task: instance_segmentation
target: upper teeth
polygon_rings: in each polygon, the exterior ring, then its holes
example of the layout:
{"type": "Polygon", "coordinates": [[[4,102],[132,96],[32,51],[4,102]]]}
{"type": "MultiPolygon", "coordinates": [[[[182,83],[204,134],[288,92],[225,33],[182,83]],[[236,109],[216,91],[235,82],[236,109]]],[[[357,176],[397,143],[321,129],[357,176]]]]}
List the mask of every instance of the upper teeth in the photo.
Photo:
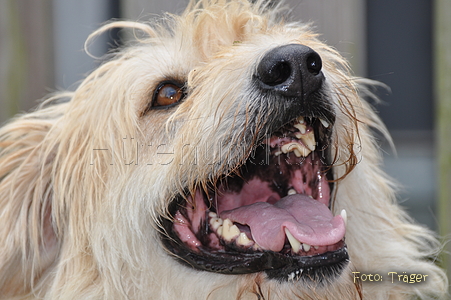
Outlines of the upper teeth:
{"type": "MultiPolygon", "coordinates": [[[[316,147],[316,143],[314,131],[310,129],[308,129],[303,116],[302,116],[296,119],[296,123],[292,126],[299,130],[293,133],[299,141],[293,142],[289,142],[281,146],[280,151],[276,151],[275,154],[277,156],[283,153],[287,153],[292,152],[298,157],[307,157],[311,152],[315,151],[316,147]]],[[[320,119],[320,121],[325,128],[329,127],[329,123],[323,119],[320,119]]]]}
{"type": "Polygon", "coordinates": [[[312,151],[314,151],[316,147],[316,143],[314,133],[313,131],[310,131],[304,134],[300,134],[296,133],[295,136],[302,141],[305,146],[312,151]]]}
{"type": "Polygon", "coordinates": [[[302,123],[298,123],[293,126],[298,129],[301,133],[301,134],[305,134],[306,132],[306,125],[304,123],[300,124],[302,123]]]}
{"type": "Polygon", "coordinates": [[[297,157],[301,157],[301,156],[305,157],[309,155],[312,151],[313,150],[309,149],[306,148],[302,145],[296,142],[292,142],[285,144],[281,147],[281,151],[284,153],[294,152],[294,153],[297,157]]]}

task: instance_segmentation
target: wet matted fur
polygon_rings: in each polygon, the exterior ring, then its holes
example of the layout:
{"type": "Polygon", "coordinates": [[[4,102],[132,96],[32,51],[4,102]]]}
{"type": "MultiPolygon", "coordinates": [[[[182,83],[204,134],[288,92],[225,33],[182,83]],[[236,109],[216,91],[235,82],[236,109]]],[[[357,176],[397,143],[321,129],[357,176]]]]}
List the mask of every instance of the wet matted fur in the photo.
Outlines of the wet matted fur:
{"type": "Polygon", "coordinates": [[[306,24],[284,22],[280,7],[269,7],[262,1],[252,4],[246,1],[206,0],[192,3],[181,16],[168,15],[154,23],[116,22],[106,25],[92,36],[117,27],[133,28],[136,38],[89,75],[74,92],[61,93],[48,98],[36,111],[16,117],[0,129],[0,299],[9,299],[382,299],[443,298],[447,285],[445,273],[434,264],[441,246],[430,231],[412,222],[396,203],[393,184],[380,168],[381,155],[372,133],[374,129],[388,136],[383,125],[362,95],[371,96],[368,87],[372,83],[352,76],[344,59],[333,49],[322,43],[306,24]],[[423,283],[406,283],[386,276],[390,272],[428,275],[423,283]],[[384,281],[360,283],[352,272],[381,275],[384,281]],[[232,220],[241,237],[224,237],[226,217],[232,220]],[[274,216],[295,218],[294,222],[275,221],[266,227],[262,224],[274,216]],[[294,155],[293,149],[280,150],[289,142],[306,153],[294,155]],[[306,57],[309,68],[295,69],[299,57],[306,57]],[[263,165],[256,157],[261,149],[269,160],[263,165]],[[307,163],[317,172],[308,176],[307,163]],[[269,217],[259,210],[263,204],[269,212],[269,217]],[[306,74],[314,79],[316,83],[306,83],[306,74]],[[303,226],[315,228],[310,236],[303,226]],[[292,89],[300,81],[302,92],[292,89]],[[322,216],[317,229],[313,219],[322,216]],[[305,177],[295,182],[295,173],[305,177]],[[275,171],[282,175],[268,178],[275,171]],[[276,160],[280,163],[278,167],[270,165],[276,160]]]}

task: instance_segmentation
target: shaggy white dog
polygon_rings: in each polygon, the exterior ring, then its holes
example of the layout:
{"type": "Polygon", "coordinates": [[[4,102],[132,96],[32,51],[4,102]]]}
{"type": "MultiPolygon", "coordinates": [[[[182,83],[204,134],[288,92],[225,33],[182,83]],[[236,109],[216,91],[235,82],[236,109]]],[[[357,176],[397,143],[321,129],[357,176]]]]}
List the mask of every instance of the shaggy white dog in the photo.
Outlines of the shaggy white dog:
{"type": "Polygon", "coordinates": [[[74,92],[60,93],[49,98],[34,112],[17,117],[0,129],[0,299],[399,299],[444,297],[447,283],[444,272],[433,263],[440,246],[429,230],[412,223],[397,205],[390,179],[380,170],[381,156],[372,134],[374,129],[386,134],[386,129],[361,95],[371,96],[367,87],[371,82],[352,77],[345,61],[335,50],[322,43],[307,25],[284,22],[279,8],[270,6],[261,1],[253,4],[247,1],[206,0],[192,3],[181,16],[169,15],[154,24],[117,22],[106,25],[92,36],[117,27],[133,28],[136,39],[88,76],[74,92]]]}

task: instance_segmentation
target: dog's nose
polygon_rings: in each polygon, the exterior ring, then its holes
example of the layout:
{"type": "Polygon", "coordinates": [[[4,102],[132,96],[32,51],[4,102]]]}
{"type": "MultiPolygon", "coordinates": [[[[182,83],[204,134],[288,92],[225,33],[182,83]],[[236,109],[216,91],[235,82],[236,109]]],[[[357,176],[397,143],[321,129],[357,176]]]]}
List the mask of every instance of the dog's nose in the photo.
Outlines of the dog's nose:
{"type": "Polygon", "coordinates": [[[304,45],[298,44],[289,44],[272,49],[266,53],[257,68],[257,80],[261,89],[268,91],[273,91],[280,95],[288,97],[301,97],[305,99],[313,92],[318,90],[321,86],[324,79],[322,71],[322,60],[318,53],[312,49],[304,45]]]}

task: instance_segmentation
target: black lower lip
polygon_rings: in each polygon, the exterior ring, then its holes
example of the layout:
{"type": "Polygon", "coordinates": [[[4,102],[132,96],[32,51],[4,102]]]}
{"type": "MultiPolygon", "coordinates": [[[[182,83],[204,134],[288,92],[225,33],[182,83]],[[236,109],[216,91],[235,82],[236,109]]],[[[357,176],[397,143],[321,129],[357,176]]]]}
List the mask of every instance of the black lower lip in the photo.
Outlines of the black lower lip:
{"type": "MultiPolygon", "coordinates": [[[[252,273],[265,272],[270,279],[274,279],[280,281],[288,281],[292,272],[299,274],[294,278],[311,280],[319,282],[323,279],[339,275],[346,266],[348,262],[349,258],[346,246],[343,242],[343,247],[337,250],[311,256],[299,256],[287,255],[270,251],[246,253],[242,252],[227,251],[209,251],[199,246],[198,251],[194,251],[185,246],[179,239],[176,234],[169,229],[166,234],[162,235],[163,244],[169,252],[176,255],[176,258],[182,263],[190,267],[198,270],[226,274],[247,274],[252,273]]],[[[172,223],[168,219],[162,220],[163,226],[167,229],[172,227],[172,223]]]]}
{"type": "Polygon", "coordinates": [[[291,279],[298,279],[313,281],[320,284],[325,279],[330,279],[340,275],[349,262],[349,256],[345,244],[343,247],[337,250],[328,252],[321,254],[305,257],[299,256],[276,258],[285,264],[283,267],[276,269],[269,269],[265,271],[269,278],[281,281],[288,281],[291,279]],[[290,277],[291,274],[294,277],[290,277]]]}

